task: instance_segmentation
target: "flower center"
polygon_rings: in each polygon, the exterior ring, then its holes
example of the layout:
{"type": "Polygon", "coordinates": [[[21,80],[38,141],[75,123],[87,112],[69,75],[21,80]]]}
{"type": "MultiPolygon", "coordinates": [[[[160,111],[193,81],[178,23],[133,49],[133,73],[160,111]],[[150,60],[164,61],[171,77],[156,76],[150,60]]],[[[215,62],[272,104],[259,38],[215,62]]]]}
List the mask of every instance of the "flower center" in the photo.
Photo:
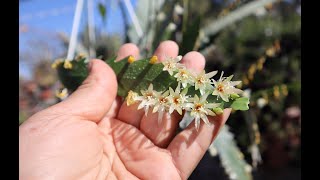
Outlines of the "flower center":
{"type": "Polygon", "coordinates": [[[146,98],[150,99],[153,98],[153,93],[152,92],[148,92],[145,94],[146,98]]]}
{"type": "Polygon", "coordinates": [[[198,103],[196,104],[195,105],[195,109],[196,111],[200,111],[200,109],[204,106],[202,104],[198,103]]]}
{"type": "Polygon", "coordinates": [[[202,77],[201,77],[197,79],[197,81],[200,85],[201,84],[204,82],[204,78],[202,77]]]}
{"type": "Polygon", "coordinates": [[[168,69],[172,69],[174,66],[175,65],[171,62],[169,62],[168,61],[167,66],[168,69]]]}
{"type": "Polygon", "coordinates": [[[175,104],[179,104],[180,102],[180,101],[179,97],[175,97],[173,101],[175,104]]]}
{"type": "Polygon", "coordinates": [[[219,84],[217,88],[217,89],[219,92],[223,92],[224,90],[224,89],[223,85],[219,84]]]}
{"type": "Polygon", "coordinates": [[[188,77],[186,71],[185,70],[181,70],[180,72],[180,76],[184,79],[186,79],[188,77]]]}
{"type": "Polygon", "coordinates": [[[164,104],[168,102],[166,101],[168,101],[166,97],[160,97],[159,100],[160,104],[164,104]]]}

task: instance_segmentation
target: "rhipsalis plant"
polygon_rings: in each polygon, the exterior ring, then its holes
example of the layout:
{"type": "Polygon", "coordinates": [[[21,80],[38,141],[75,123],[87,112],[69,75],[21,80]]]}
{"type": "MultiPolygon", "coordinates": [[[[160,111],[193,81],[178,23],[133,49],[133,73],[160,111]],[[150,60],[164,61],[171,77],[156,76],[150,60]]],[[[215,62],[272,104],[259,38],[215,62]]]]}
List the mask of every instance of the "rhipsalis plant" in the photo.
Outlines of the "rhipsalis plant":
{"type": "MultiPolygon", "coordinates": [[[[215,116],[221,114],[225,108],[231,108],[234,110],[248,110],[249,99],[245,97],[241,97],[242,91],[236,87],[242,81],[232,81],[233,74],[225,78],[223,71],[220,74],[220,78],[216,80],[212,78],[218,74],[218,70],[207,73],[204,70],[200,73],[196,73],[186,68],[183,64],[179,63],[183,56],[172,57],[168,57],[162,62],[158,62],[157,56],[153,56],[149,58],[139,60],[135,60],[133,56],[129,56],[119,61],[115,61],[115,57],[105,61],[114,71],[117,77],[118,85],[118,95],[124,97],[128,106],[133,104],[138,103],[138,109],[144,109],[146,116],[149,110],[154,113],[158,112],[158,122],[162,120],[163,115],[176,111],[181,115],[189,116],[195,120],[195,126],[198,131],[201,119],[204,123],[209,124],[208,116],[215,116]]],[[[88,75],[87,64],[86,58],[82,57],[78,57],[73,61],[65,60],[58,60],[51,66],[57,69],[59,78],[64,86],[71,92],[75,90],[88,75]]],[[[66,89],[57,95],[62,97],[67,96],[66,89]]]]}

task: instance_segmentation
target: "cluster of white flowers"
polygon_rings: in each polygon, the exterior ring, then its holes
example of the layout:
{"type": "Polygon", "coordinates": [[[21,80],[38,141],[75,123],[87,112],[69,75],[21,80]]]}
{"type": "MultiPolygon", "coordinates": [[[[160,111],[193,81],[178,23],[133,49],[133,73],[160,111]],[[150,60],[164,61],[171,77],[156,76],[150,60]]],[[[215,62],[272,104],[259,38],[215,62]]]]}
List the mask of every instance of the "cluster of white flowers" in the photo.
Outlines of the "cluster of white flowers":
{"type": "Polygon", "coordinates": [[[223,77],[223,71],[219,80],[210,79],[217,74],[217,71],[213,71],[206,74],[204,70],[201,73],[197,74],[187,69],[184,65],[178,62],[182,59],[182,56],[178,56],[174,58],[167,58],[163,63],[164,66],[163,71],[167,71],[172,76],[176,78],[178,84],[174,91],[170,86],[169,89],[163,92],[159,92],[153,89],[153,84],[150,84],[147,90],[141,90],[140,96],[137,92],[130,91],[127,97],[127,104],[129,105],[136,102],[140,102],[138,109],[144,109],[146,116],[151,107],[153,113],[158,112],[158,121],[161,122],[164,114],[167,113],[171,114],[173,111],[177,111],[181,116],[184,110],[190,112],[190,116],[195,119],[195,126],[198,131],[201,118],[206,124],[210,124],[207,116],[214,116],[223,112],[219,103],[209,103],[206,98],[210,95],[216,96],[217,102],[220,97],[223,101],[228,102],[230,97],[239,97],[238,95],[243,91],[234,87],[242,82],[240,81],[231,81],[233,75],[227,77],[223,77]],[[200,98],[197,94],[191,95],[187,95],[188,89],[193,87],[200,92],[200,98]]]}

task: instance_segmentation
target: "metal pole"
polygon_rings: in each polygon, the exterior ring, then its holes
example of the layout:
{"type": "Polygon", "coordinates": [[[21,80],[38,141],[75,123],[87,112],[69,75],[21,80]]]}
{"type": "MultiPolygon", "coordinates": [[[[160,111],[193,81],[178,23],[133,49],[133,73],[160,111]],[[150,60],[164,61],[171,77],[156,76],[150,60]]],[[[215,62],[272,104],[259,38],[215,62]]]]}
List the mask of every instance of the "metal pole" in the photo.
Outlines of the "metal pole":
{"type": "Polygon", "coordinates": [[[94,0],[87,0],[88,19],[88,26],[89,42],[89,58],[95,58],[96,54],[95,49],[95,40],[96,42],[95,35],[94,18],[93,8],[93,4],[92,1],[94,0]]]}
{"type": "Polygon", "coordinates": [[[77,38],[79,27],[81,15],[83,4],[83,0],[77,0],[76,9],[74,17],[72,29],[71,36],[68,49],[67,60],[72,60],[74,57],[75,49],[77,41],[77,38]]]}
{"type": "Polygon", "coordinates": [[[137,33],[139,38],[141,38],[143,36],[143,32],[140,23],[139,25],[139,21],[135,13],[132,5],[130,1],[131,0],[123,0],[125,5],[126,6],[130,17],[133,23],[135,29],[137,33]]]}

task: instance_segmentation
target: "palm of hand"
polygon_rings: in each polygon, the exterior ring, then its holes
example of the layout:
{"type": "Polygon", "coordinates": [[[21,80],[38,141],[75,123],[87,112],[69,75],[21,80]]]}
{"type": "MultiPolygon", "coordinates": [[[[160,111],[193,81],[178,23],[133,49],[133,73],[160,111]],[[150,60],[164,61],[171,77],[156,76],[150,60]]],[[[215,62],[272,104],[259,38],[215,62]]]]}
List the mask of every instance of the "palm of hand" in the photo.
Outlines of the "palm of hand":
{"type": "MultiPolygon", "coordinates": [[[[229,112],[211,119],[214,126],[206,126],[201,124],[199,131],[195,130],[194,125],[190,124],[186,129],[175,136],[176,129],[181,118],[179,115],[165,116],[158,126],[157,115],[150,113],[146,117],[142,110],[137,111],[137,105],[127,106],[124,102],[121,106],[118,100],[114,101],[115,92],[108,92],[112,98],[100,96],[106,93],[104,89],[117,86],[108,82],[101,85],[105,88],[100,88],[97,93],[84,98],[78,98],[93,90],[89,88],[96,88],[90,83],[102,83],[98,76],[85,81],[83,86],[65,101],[35,115],[20,127],[19,146],[20,162],[20,176],[29,179],[40,179],[53,177],[57,179],[187,179],[202,157],[221,127],[227,119],[229,112]],[[74,106],[85,103],[89,106],[85,109],[70,107],[70,103],[74,106]],[[96,105],[99,98],[103,104],[96,105]]],[[[171,42],[166,42],[161,44],[155,53],[176,56],[178,51],[169,47],[171,42]]],[[[196,56],[201,59],[194,51],[184,57],[184,63],[198,70],[203,69],[203,65],[190,62],[196,56]]],[[[119,56],[134,55],[139,53],[133,47],[129,48],[124,45],[119,51],[119,56]]],[[[101,65],[93,65],[92,72],[103,66],[101,62],[94,62],[101,65]]]]}
{"type": "Polygon", "coordinates": [[[157,146],[138,129],[118,119],[110,118],[105,118],[93,129],[95,136],[90,142],[94,142],[94,139],[100,139],[100,141],[94,143],[99,153],[91,153],[97,156],[92,158],[96,160],[97,164],[94,168],[86,167],[92,170],[88,172],[89,179],[94,179],[97,175],[101,177],[101,179],[182,179],[179,171],[175,165],[170,151],[164,148],[161,148],[157,146]]]}

